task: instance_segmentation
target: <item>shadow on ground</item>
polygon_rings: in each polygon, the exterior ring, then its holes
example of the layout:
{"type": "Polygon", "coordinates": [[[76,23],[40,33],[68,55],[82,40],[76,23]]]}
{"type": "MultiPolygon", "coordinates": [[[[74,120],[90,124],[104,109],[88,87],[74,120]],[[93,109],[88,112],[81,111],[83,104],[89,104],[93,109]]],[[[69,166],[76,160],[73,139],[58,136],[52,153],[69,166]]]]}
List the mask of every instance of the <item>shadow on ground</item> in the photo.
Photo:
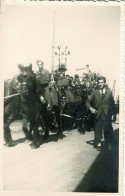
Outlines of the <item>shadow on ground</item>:
{"type": "MultiPolygon", "coordinates": [[[[95,161],[91,166],[90,168],[84,177],[81,182],[74,191],[75,192],[102,192],[117,193],[118,191],[118,170],[119,152],[119,129],[118,129],[114,131],[114,141],[115,139],[113,151],[111,152],[104,150],[101,152],[95,161]]],[[[88,144],[92,145],[93,142],[92,141],[88,141],[88,144]]]]}
{"type": "MultiPolygon", "coordinates": [[[[9,147],[14,147],[19,144],[22,143],[24,143],[26,139],[24,138],[19,138],[21,139],[13,140],[13,141],[12,145],[8,146],[9,147]]],[[[4,144],[5,146],[7,145],[5,144],[4,144]]]]}
{"type": "MultiPolygon", "coordinates": [[[[42,136],[42,132],[39,136],[39,141],[40,145],[45,144],[43,143],[54,142],[58,142],[58,140],[63,139],[65,137],[67,137],[63,134],[60,136],[56,134],[52,134],[47,137],[49,138],[45,138],[43,134],[42,136]]],[[[26,140],[25,136],[24,138],[20,138],[20,139],[13,140],[13,143],[11,147],[14,147],[18,145],[19,144],[27,142],[31,144],[29,144],[31,147],[32,141],[30,140],[26,140]]]]}
{"type": "Polygon", "coordinates": [[[51,136],[50,134],[48,138],[43,137],[45,136],[41,137],[40,145],[41,144],[42,146],[43,143],[54,142],[58,142],[58,140],[63,139],[65,137],[67,137],[63,134],[60,136],[56,134],[52,134],[51,136]]]}

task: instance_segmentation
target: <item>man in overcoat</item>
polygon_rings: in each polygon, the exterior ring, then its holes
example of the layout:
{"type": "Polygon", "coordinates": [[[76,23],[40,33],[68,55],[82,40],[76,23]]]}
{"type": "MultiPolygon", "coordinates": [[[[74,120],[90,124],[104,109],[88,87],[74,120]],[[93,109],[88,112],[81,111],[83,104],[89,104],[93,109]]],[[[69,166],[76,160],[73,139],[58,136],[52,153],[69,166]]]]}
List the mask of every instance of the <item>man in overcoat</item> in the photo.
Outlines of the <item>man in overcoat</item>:
{"type": "Polygon", "coordinates": [[[112,119],[114,123],[116,120],[116,116],[114,99],[111,90],[108,88],[106,88],[106,78],[102,76],[101,75],[98,79],[99,89],[94,91],[86,102],[87,109],[88,108],[91,112],[91,113],[95,114],[95,121],[94,140],[94,147],[98,149],[102,148],[101,147],[102,131],[103,130],[104,132],[104,138],[106,145],[110,151],[112,149],[113,141],[113,134],[112,119]]]}

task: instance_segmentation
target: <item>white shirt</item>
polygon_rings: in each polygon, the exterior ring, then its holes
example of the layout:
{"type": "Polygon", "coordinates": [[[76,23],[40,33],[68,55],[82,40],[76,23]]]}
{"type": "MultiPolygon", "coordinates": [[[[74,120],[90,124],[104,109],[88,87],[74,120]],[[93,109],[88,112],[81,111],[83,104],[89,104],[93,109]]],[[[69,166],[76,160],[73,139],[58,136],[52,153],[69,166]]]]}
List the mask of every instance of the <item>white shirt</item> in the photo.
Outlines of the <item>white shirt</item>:
{"type": "Polygon", "coordinates": [[[106,89],[107,88],[102,88],[104,89],[100,89],[100,94],[103,94],[104,96],[106,89]]]}

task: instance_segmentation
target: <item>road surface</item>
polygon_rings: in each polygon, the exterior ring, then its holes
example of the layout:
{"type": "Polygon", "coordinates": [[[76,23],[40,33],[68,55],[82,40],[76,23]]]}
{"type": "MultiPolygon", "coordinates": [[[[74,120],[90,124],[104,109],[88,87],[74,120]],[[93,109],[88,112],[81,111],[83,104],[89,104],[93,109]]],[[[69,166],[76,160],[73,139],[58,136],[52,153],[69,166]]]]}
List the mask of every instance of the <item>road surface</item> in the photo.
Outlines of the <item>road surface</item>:
{"type": "Polygon", "coordinates": [[[118,127],[118,123],[113,125],[114,129],[115,143],[115,147],[113,152],[109,152],[105,151],[100,152],[93,148],[92,141],[94,137],[93,131],[84,133],[85,135],[79,133],[77,129],[70,131],[65,131],[63,132],[65,136],[62,140],[57,140],[56,136],[51,134],[49,143],[44,143],[37,149],[31,149],[30,142],[25,141],[25,137],[21,129],[21,121],[16,121],[11,124],[12,135],[15,145],[14,147],[8,147],[4,146],[3,151],[4,158],[3,163],[3,191],[31,191],[54,192],[117,192],[118,188],[118,127]]]}

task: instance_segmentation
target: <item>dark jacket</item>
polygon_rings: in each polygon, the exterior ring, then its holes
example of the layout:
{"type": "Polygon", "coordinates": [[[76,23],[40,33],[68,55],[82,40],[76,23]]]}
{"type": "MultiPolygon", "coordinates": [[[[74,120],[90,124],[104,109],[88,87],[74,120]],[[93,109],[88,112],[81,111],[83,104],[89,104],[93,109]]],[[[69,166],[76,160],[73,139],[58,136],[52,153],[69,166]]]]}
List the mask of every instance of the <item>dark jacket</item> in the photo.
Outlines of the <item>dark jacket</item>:
{"type": "Polygon", "coordinates": [[[115,115],[116,114],[115,107],[114,98],[113,98],[111,90],[108,88],[107,88],[103,97],[102,99],[102,95],[99,90],[95,90],[91,95],[89,99],[86,101],[86,105],[89,110],[91,106],[92,107],[97,110],[96,119],[97,119],[102,115],[102,111],[104,113],[105,117],[107,120],[111,120],[112,115],[115,115]]]}
{"type": "Polygon", "coordinates": [[[58,80],[57,85],[63,86],[66,87],[68,86],[68,80],[65,78],[58,80]]]}
{"type": "Polygon", "coordinates": [[[43,69],[37,72],[36,73],[36,78],[37,84],[44,85],[42,86],[47,85],[48,85],[48,84],[50,81],[50,74],[47,70],[43,69]]]}

